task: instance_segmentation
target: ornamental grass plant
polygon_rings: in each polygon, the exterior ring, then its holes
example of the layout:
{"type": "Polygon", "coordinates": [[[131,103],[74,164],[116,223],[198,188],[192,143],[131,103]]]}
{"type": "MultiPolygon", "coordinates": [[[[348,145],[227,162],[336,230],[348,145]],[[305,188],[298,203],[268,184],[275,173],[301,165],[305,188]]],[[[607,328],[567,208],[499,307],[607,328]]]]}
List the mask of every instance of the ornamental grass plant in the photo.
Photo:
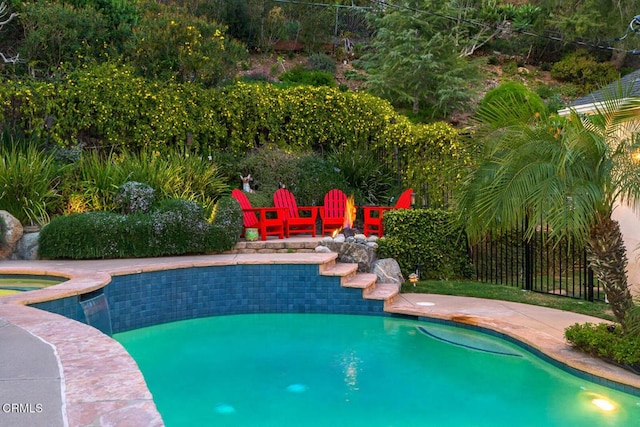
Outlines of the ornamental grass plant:
{"type": "Polygon", "coordinates": [[[15,142],[3,144],[0,154],[0,210],[6,210],[24,225],[42,225],[49,221],[51,211],[54,210],[59,197],[58,190],[61,171],[64,167],[57,164],[53,153],[47,152],[32,142],[20,145],[15,142]]]}

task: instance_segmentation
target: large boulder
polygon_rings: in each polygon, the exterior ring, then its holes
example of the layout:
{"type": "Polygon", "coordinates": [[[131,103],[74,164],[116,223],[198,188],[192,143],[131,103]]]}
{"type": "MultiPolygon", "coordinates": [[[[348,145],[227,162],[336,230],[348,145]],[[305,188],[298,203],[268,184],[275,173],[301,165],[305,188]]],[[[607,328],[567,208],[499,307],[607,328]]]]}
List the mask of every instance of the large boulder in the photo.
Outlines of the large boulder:
{"type": "Polygon", "coordinates": [[[334,252],[338,253],[337,261],[344,263],[358,263],[358,272],[370,272],[373,263],[376,259],[376,256],[374,247],[361,243],[353,241],[338,242],[332,241],[323,241],[322,244],[326,246],[334,252]]]}
{"type": "Polygon", "coordinates": [[[22,237],[18,242],[16,246],[15,250],[11,258],[19,260],[34,260],[38,259],[39,237],[40,232],[35,232],[31,233],[25,233],[22,237]]]}
{"type": "Polygon", "coordinates": [[[391,283],[401,285],[405,281],[398,263],[394,258],[386,258],[375,261],[370,272],[377,275],[376,283],[391,283]]]}
{"type": "Polygon", "coordinates": [[[5,259],[11,256],[15,249],[18,242],[23,237],[23,227],[19,220],[18,220],[8,212],[0,209],[0,216],[2,216],[7,227],[7,229],[4,234],[6,243],[5,245],[0,247],[0,259],[5,259]]]}

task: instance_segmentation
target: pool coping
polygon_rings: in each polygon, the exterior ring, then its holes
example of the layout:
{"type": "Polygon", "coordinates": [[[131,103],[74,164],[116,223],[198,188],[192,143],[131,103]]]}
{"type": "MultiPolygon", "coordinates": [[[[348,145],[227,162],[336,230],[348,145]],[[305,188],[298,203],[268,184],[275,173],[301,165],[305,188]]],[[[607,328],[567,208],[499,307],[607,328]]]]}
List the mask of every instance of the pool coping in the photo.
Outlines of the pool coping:
{"type": "MultiPolygon", "coordinates": [[[[321,265],[334,262],[337,254],[301,253],[284,254],[231,254],[143,259],[76,261],[0,261],[0,273],[62,276],[70,280],[45,289],[0,297],[0,318],[47,342],[56,350],[61,370],[60,380],[63,391],[62,407],[66,414],[65,425],[110,425],[125,421],[131,425],[162,426],[163,422],[144,380],[135,362],[119,343],[91,327],[64,317],[24,305],[86,293],[102,288],[115,276],[182,268],[245,264],[316,264],[321,265]]],[[[640,376],[577,351],[564,340],[562,326],[550,326],[551,320],[562,319],[561,325],[587,321],[602,322],[602,319],[542,307],[473,298],[422,294],[402,294],[393,299],[385,302],[385,312],[391,314],[445,320],[495,331],[525,344],[541,354],[569,367],[591,375],[640,390],[640,376]]]]}

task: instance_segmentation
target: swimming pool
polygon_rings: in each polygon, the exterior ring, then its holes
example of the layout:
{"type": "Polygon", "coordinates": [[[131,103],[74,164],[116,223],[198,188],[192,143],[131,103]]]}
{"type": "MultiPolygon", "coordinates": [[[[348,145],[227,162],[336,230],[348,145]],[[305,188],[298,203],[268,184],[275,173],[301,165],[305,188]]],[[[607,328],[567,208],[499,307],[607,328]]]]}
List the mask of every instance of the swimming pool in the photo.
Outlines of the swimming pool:
{"type": "Polygon", "coordinates": [[[137,361],[167,426],[215,425],[220,426],[502,426],[628,426],[640,418],[640,398],[597,385],[569,374],[542,360],[512,343],[484,334],[446,325],[387,317],[315,314],[250,314],[201,318],[158,325],[113,335],[137,361]],[[613,406],[613,410],[600,409],[607,401],[613,406]]]}
{"type": "Polygon", "coordinates": [[[63,282],[67,280],[66,278],[51,276],[25,275],[18,275],[0,274],[0,296],[13,294],[15,293],[33,290],[41,289],[44,287],[55,285],[63,282]]]}

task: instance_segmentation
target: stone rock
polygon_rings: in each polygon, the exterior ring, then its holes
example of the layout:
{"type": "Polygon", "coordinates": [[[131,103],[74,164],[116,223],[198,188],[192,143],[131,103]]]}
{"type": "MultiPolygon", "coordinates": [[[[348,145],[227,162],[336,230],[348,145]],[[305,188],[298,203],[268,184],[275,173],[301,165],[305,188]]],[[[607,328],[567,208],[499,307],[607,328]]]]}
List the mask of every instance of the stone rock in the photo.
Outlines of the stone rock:
{"type": "Polygon", "coordinates": [[[0,209],[0,216],[2,216],[7,227],[5,234],[6,245],[0,248],[0,259],[9,258],[14,251],[18,242],[23,237],[23,226],[17,219],[8,212],[0,209]]]}
{"type": "Polygon", "coordinates": [[[333,252],[337,252],[338,254],[337,261],[345,263],[358,263],[358,272],[370,272],[372,265],[377,258],[374,250],[366,245],[353,242],[339,242],[336,241],[332,242],[325,242],[326,246],[333,252]]]}
{"type": "Polygon", "coordinates": [[[329,236],[327,236],[323,238],[322,241],[325,242],[333,241],[333,238],[329,236]]]}
{"type": "Polygon", "coordinates": [[[367,238],[364,234],[358,233],[359,234],[355,234],[354,237],[357,241],[366,241],[367,239],[367,238]]]}
{"type": "Polygon", "coordinates": [[[22,238],[17,244],[14,252],[11,258],[17,260],[34,260],[38,259],[39,235],[39,231],[34,233],[25,233],[22,238]]]}
{"type": "Polygon", "coordinates": [[[380,238],[376,235],[371,235],[365,239],[369,242],[378,242],[376,241],[380,238]]]}
{"type": "Polygon", "coordinates": [[[341,243],[345,242],[346,239],[344,235],[342,234],[340,234],[334,238],[333,241],[337,243],[341,243]]]}
{"type": "Polygon", "coordinates": [[[324,246],[320,245],[322,246],[318,246],[315,248],[315,252],[320,253],[329,253],[333,252],[326,246],[324,246]]]}
{"type": "Polygon", "coordinates": [[[405,281],[400,269],[400,267],[396,260],[392,258],[386,258],[375,261],[370,271],[371,273],[376,274],[377,278],[376,283],[392,283],[401,285],[405,281]]]}

